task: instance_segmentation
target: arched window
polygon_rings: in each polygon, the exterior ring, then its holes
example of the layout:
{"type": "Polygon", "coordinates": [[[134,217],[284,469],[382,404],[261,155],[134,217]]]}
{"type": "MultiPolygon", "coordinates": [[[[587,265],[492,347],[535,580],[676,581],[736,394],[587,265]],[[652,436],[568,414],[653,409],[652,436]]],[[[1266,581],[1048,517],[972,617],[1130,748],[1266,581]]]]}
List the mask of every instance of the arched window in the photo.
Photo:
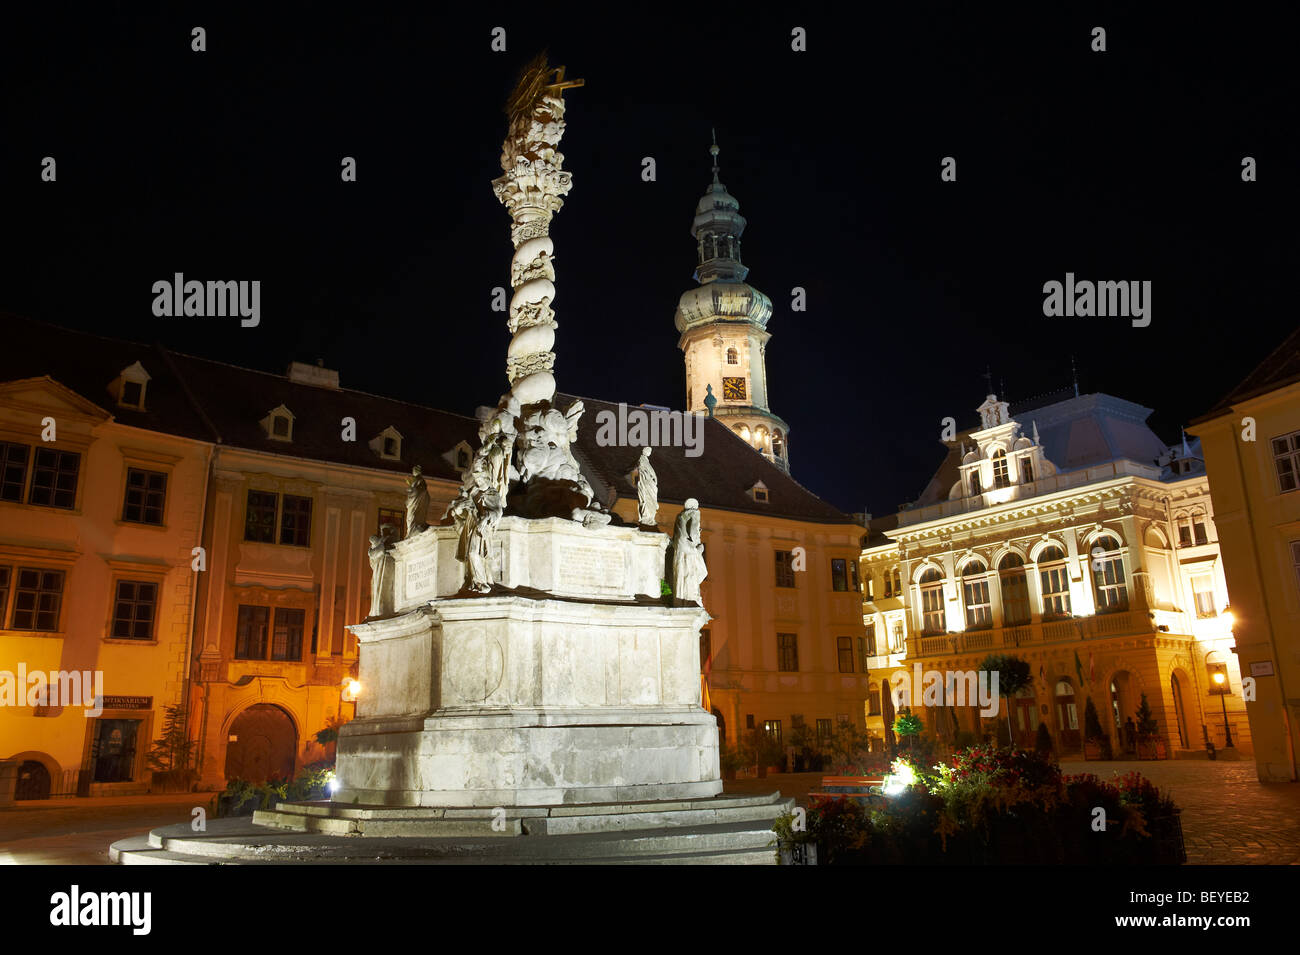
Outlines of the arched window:
{"type": "Polygon", "coordinates": [[[1192,534],[1191,523],[1186,513],[1180,513],[1174,516],[1178,531],[1178,547],[1192,546],[1192,534]]]}
{"type": "Polygon", "coordinates": [[[1206,527],[1206,516],[1204,511],[1200,508],[1194,508],[1191,514],[1192,532],[1195,545],[1202,545],[1208,543],[1208,537],[1206,527]]]}
{"type": "Polygon", "coordinates": [[[991,604],[987,568],[982,561],[974,560],[966,564],[962,570],[962,579],[963,593],[966,610],[966,624],[968,630],[986,629],[992,626],[991,604]]]}
{"type": "Polygon", "coordinates": [[[1050,545],[1039,554],[1037,562],[1039,569],[1044,618],[1068,617],[1071,613],[1069,582],[1064,553],[1060,547],[1050,545]]]}
{"type": "Polygon", "coordinates": [[[1005,452],[999,448],[993,455],[994,486],[997,488],[1002,488],[1010,486],[1008,467],[1005,452]]]}
{"type": "Polygon", "coordinates": [[[726,360],[728,364],[738,364],[738,353],[736,348],[731,347],[727,349],[726,356],[726,360]]]}
{"type": "Polygon", "coordinates": [[[784,454],[784,444],[783,435],[780,430],[774,430],[772,440],[772,452],[774,456],[779,459],[783,458],[784,454]]]}
{"type": "Polygon", "coordinates": [[[927,634],[941,634],[946,632],[946,620],[943,603],[942,573],[932,566],[924,572],[919,581],[920,586],[923,620],[923,632],[927,634]]]}
{"type": "Polygon", "coordinates": [[[1091,552],[1091,564],[1098,612],[1114,612],[1126,610],[1128,606],[1128,596],[1119,541],[1114,536],[1104,535],[1095,542],[1091,552]]]}
{"type": "Polygon", "coordinates": [[[1023,560],[1018,554],[1012,552],[1005,555],[998,565],[1002,599],[1004,624],[1008,626],[1028,624],[1031,618],[1026,577],[1023,560]]]}

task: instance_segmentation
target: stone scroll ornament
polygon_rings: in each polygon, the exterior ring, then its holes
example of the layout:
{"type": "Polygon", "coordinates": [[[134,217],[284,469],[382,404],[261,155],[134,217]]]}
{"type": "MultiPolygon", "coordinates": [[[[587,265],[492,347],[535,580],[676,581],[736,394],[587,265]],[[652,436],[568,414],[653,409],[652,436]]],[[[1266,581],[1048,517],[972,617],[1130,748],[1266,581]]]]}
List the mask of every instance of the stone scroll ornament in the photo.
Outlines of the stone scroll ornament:
{"type": "Polygon", "coordinates": [[[707,569],[704,558],[704,546],[701,540],[701,520],[697,499],[691,498],[686,501],[675,523],[671,549],[672,556],[671,561],[672,587],[674,597],[681,601],[699,603],[701,598],[700,586],[707,577],[707,569]]]}

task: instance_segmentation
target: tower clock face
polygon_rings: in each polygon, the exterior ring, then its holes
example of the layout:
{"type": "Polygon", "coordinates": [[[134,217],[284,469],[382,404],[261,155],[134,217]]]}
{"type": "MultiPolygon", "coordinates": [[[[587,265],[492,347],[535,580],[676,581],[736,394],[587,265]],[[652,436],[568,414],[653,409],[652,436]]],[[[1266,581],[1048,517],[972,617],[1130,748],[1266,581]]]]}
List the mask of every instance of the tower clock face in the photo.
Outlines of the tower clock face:
{"type": "Polygon", "coordinates": [[[735,400],[740,401],[747,400],[746,389],[746,380],[742,377],[723,377],[723,394],[724,400],[735,400]]]}

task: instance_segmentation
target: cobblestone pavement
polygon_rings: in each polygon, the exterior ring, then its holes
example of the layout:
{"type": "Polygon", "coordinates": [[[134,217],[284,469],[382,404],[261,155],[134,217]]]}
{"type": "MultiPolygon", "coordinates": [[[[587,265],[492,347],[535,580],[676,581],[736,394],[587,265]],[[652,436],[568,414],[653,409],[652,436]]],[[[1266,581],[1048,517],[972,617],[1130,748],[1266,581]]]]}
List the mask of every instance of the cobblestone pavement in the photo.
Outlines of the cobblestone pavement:
{"type": "Polygon", "coordinates": [[[54,864],[109,865],[108,850],[111,843],[127,837],[140,835],[158,826],[190,821],[192,806],[208,807],[212,793],[98,799],[48,800],[18,803],[15,807],[0,811],[0,865],[54,864]]]}
{"type": "MultiPolygon", "coordinates": [[[[1300,783],[1259,783],[1253,761],[1166,760],[1158,761],[1061,762],[1064,774],[1092,773],[1104,779],[1135,770],[1169,793],[1182,811],[1181,818],[1189,865],[1300,864],[1300,783]]],[[[746,778],[725,782],[726,793],[763,793],[777,790],[806,806],[808,791],[819,788],[821,773],[771,774],[766,779],[746,778]]]]}

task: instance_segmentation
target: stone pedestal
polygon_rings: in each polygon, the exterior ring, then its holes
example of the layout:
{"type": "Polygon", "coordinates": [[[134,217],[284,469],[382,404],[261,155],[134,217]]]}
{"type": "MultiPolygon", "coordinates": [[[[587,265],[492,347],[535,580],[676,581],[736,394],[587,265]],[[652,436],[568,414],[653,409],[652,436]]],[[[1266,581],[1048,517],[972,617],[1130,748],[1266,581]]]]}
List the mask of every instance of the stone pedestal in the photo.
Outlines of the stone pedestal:
{"type": "Polygon", "coordinates": [[[335,804],[450,807],[522,807],[711,797],[721,792],[716,720],[700,707],[699,632],[709,615],[699,606],[668,607],[658,595],[667,537],[630,528],[585,528],[571,521],[504,518],[493,543],[501,548],[500,586],[489,595],[458,594],[464,565],[454,559],[455,529],[434,527],[395,548],[398,614],[351,627],[359,641],[361,694],[356,719],[340,730],[335,804]]]}

